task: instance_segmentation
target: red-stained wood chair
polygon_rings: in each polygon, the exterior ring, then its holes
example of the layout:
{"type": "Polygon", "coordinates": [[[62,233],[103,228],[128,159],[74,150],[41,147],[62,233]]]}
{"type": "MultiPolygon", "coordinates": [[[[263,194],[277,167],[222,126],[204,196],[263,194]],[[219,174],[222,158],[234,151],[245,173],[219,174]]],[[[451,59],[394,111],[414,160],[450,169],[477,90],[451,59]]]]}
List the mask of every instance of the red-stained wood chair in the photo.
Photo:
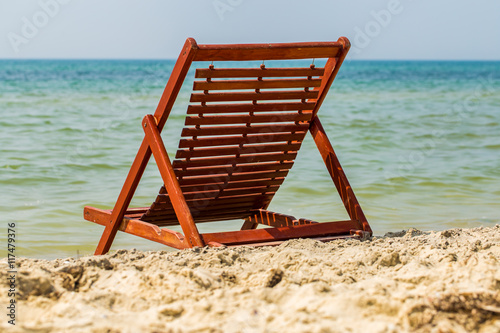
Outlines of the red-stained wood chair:
{"type": "Polygon", "coordinates": [[[198,246],[275,245],[292,238],[313,238],[325,241],[337,238],[363,238],[371,235],[372,231],[344,173],[318,117],[317,113],[350,47],[348,39],[342,36],[337,42],[283,43],[275,44],[197,45],[194,39],[187,39],[170,77],[155,113],[144,117],[142,124],[145,135],[113,210],[103,210],[87,206],[84,210],[84,219],[106,226],[95,253],[103,254],[108,252],[118,230],[180,249],[198,246]],[[319,223],[314,221],[272,212],[266,209],[292,166],[307,131],[311,133],[351,220],[319,223]],[[194,83],[185,123],[175,160],[171,163],[160,135],[191,65],[198,61],[212,61],[212,66],[196,69],[194,83]],[[149,208],[128,208],[151,155],[153,155],[164,183],[156,199],[149,208]],[[255,61],[327,58],[324,68],[309,67],[267,68],[263,64],[254,68],[226,68],[219,65],[226,61],[255,61]],[[242,230],[201,234],[195,223],[227,220],[244,219],[242,230]],[[184,234],[161,227],[180,224],[184,234]],[[273,228],[257,228],[258,224],[268,225],[273,228]]]}

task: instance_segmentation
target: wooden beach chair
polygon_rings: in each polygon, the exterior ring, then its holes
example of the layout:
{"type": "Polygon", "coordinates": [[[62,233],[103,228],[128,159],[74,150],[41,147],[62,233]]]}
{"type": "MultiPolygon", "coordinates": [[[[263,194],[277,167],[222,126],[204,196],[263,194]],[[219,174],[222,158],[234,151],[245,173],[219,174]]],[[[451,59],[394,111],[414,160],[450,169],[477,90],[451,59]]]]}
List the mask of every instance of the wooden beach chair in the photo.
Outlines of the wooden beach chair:
{"type": "Polygon", "coordinates": [[[187,39],[172,72],[154,115],[146,115],[141,123],[145,135],[113,210],[103,210],[87,206],[84,210],[84,219],[106,226],[95,254],[107,253],[118,230],[135,235],[179,249],[208,246],[275,245],[292,238],[313,238],[325,241],[337,238],[363,238],[371,235],[371,229],[353,192],[318,117],[318,111],[350,47],[349,39],[342,37],[336,42],[281,43],[275,44],[197,45],[194,39],[187,39]],[[266,209],[292,166],[307,131],[311,133],[350,218],[345,221],[319,223],[311,220],[272,212],[266,209]],[[160,135],[191,65],[199,61],[206,62],[203,68],[197,68],[184,128],[175,160],[171,163],[160,135]],[[129,208],[129,204],[152,154],[164,183],[155,201],[148,208],[129,208]],[[242,230],[200,234],[196,223],[230,220],[243,219],[242,230]],[[326,59],[325,67],[306,66],[281,68],[265,67],[265,60],[326,59]],[[250,69],[247,62],[240,68],[230,68],[223,64],[227,61],[235,62],[263,61],[250,69]],[[162,227],[180,224],[183,234],[162,227]],[[257,228],[260,223],[271,227],[257,228]]]}

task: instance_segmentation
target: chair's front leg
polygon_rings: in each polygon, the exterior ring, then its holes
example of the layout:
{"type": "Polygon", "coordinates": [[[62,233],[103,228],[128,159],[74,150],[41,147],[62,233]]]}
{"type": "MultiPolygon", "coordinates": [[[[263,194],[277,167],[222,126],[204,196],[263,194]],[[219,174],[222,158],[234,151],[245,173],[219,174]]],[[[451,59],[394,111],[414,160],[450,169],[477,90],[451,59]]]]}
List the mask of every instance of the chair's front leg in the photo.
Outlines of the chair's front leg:
{"type": "Polygon", "coordinates": [[[99,255],[106,254],[109,250],[127,210],[137,187],[149,160],[151,155],[151,151],[148,146],[146,140],[143,140],[135,159],[128,174],[113,210],[109,223],[107,224],[94,254],[99,255]]]}
{"type": "Polygon", "coordinates": [[[189,208],[186,202],[178,181],[169,158],[159,131],[157,125],[156,121],[153,115],[146,115],[142,123],[146,138],[151,149],[164,183],[178,220],[185,235],[192,247],[197,246],[205,246],[201,238],[189,208]]]}

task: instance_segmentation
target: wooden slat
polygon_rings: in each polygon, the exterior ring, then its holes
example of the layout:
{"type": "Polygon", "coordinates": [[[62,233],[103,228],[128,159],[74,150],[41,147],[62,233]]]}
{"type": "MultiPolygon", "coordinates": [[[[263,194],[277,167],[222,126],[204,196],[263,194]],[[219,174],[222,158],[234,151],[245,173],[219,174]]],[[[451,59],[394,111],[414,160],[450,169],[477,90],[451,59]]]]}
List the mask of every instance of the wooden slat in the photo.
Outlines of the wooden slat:
{"type": "MultiPolygon", "coordinates": [[[[235,202],[231,203],[227,202],[211,203],[205,206],[200,206],[198,210],[196,207],[192,207],[191,212],[192,216],[196,219],[196,223],[200,221],[196,218],[203,217],[201,218],[211,216],[220,215],[237,211],[238,213],[244,212],[248,215],[255,210],[253,202],[249,201],[245,202],[235,202]]],[[[153,211],[151,211],[148,215],[143,217],[143,221],[144,220],[152,221],[161,219],[170,220],[175,220],[175,216],[174,211],[170,209],[168,205],[163,204],[158,206],[158,208],[153,211]]]]}
{"type": "Polygon", "coordinates": [[[216,68],[212,69],[206,68],[197,68],[195,74],[195,78],[233,78],[256,77],[318,77],[324,75],[324,68],[263,68],[265,69],[257,68],[216,68]]]}
{"type": "MultiPolygon", "coordinates": [[[[255,192],[249,191],[248,193],[233,195],[228,195],[219,197],[209,196],[192,196],[186,200],[190,208],[196,208],[201,206],[205,202],[209,203],[209,206],[215,205],[220,205],[246,202],[258,205],[262,205],[269,202],[274,194],[274,192],[270,191],[262,195],[262,191],[255,192]]],[[[162,194],[157,196],[155,202],[149,207],[148,214],[154,211],[169,210],[173,209],[171,202],[169,198],[168,194],[162,194]]],[[[172,210],[171,214],[175,214],[173,210],[172,210]]]]}
{"type": "MultiPolygon", "coordinates": [[[[198,223],[204,220],[208,217],[212,217],[217,215],[230,214],[241,214],[248,215],[250,211],[252,211],[251,205],[237,204],[233,205],[216,207],[209,206],[200,210],[193,209],[191,213],[196,223],[198,223]]],[[[154,213],[142,217],[142,220],[156,223],[162,221],[166,222],[168,221],[175,222],[175,224],[178,224],[176,216],[173,212],[162,209],[162,210],[155,211],[155,215],[154,213]]],[[[223,218],[220,220],[224,220],[223,218]]]]}
{"type": "MultiPolygon", "coordinates": [[[[248,214],[247,210],[242,212],[228,212],[222,216],[200,216],[195,219],[197,223],[201,223],[221,221],[230,220],[243,219],[248,214]]],[[[154,216],[156,217],[147,217],[145,221],[159,227],[171,226],[176,225],[180,225],[175,217],[169,218],[171,217],[154,216]]]]}
{"type": "Polygon", "coordinates": [[[187,114],[196,114],[219,113],[263,112],[268,111],[285,111],[308,110],[313,110],[316,103],[304,102],[285,102],[281,103],[263,103],[255,104],[251,103],[233,104],[221,104],[199,105],[188,105],[187,114]]]}
{"type": "Polygon", "coordinates": [[[236,213],[241,214],[246,217],[252,210],[252,205],[240,203],[234,203],[236,204],[231,204],[216,206],[210,206],[205,209],[201,210],[197,212],[193,212],[194,215],[203,219],[207,218],[211,218],[224,215],[228,213],[236,213]]]}
{"type": "MultiPolygon", "coordinates": [[[[255,194],[251,196],[242,196],[228,199],[241,199],[239,200],[224,200],[227,198],[223,198],[220,200],[215,199],[205,200],[201,200],[199,199],[187,201],[190,205],[190,210],[193,216],[193,217],[200,212],[207,212],[223,210],[219,212],[221,214],[224,209],[239,208],[249,211],[257,209],[269,203],[271,199],[269,195],[265,196],[255,194]]],[[[154,204],[144,217],[151,218],[159,216],[165,219],[175,219],[176,215],[174,210],[170,201],[162,201],[154,204]]],[[[164,200],[164,198],[160,199],[164,200]]]]}
{"type": "MultiPolygon", "coordinates": [[[[157,204],[157,208],[148,212],[148,214],[141,217],[141,220],[149,222],[158,225],[175,225],[179,224],[178,220],[172,208],[165,203],[162,203],[158,205],[157,204]]],[[[204,222],[206,221],[213,220],[213,218],[209,220],[205,219],[211,215],[219,215],[222,213],[219,209],[226,209],[225,214],[234,214],[236,211],[239,216],[242,212],[246,212],[246,216],[252,209],[252,204],[234,204],[236,206],[228,207],[232,205],[228,204],[230,205],[217,207],[212,209],[212,206],[208,207],[212,211],[207,211],[207,214],[202,214],[200,210],[192,209],[192,215],[196,223],[204,222]]],[[[224,218],[219,219],[224,221],[224,218]]]]}
{"type": "Polygon", "coordinates": [[[244,189],[262,187],[268,186],[281,185],[285,179],[281,177],[274,180],[269,179],[265,180],[259,180],[243,181],[233,182],[214,184],[206,184],[188,185],[182,186],[184,193],[191,193],[195,192],[200,193],[210,192],[211,193],[215,191],[224,192],[222,191],[231,190],[244,189]]]}
{"type": "Polygon", "coordinates": [[[232,197],[216,198],[211,202],[215,205],[220,205],[236,203],[244,203],[244,202],[253,204],[254,206],[256,205],[261,206],[269,203],[274,195],[274,193],[270,193],[262,195],[263,194],[258,194],[252,193],[254,194],[248,194],[244,196],[232,197]]]}
{"type": "Polygon", "coordinates": [[[306,43],[280,43],[258,44],[207,45],[199,45],[194,60],[197,61],[240,61],[263,60],[309,59],[314,58],[328,58],[338,56],[343,47],[339,42],[308,42],[306,43]]]}
{"type": "Polygon", "coordinates": [[[159,195],[158,195],[155,201],[151,206],[149,211],[144,214],[150,214],[152,210],[153,211],[166,210],[164,211],[171,210],[172,210],[172,214],[176,215],[175,214],[174,210],[173,212],[173,207],[168,195],[169,194],[161,194],[159,195]]]}
{"type": "Polygon", "coordinates": [[[195,81],[193,85],[193,90],[228,90],[251,89],[276,89],[295,88],[318,87],[321,85],[321,79],[268,79],[266,80],[230,80],[208,81],[195,81]]]}
{"type": "MultiPolygon", "coordinates": [[[[223,196],[213,196],[215,195],[207,196],[208,195],[202,196],[191,195],[186,201],[190,207],[194,207],[198,206],[204,202],[209,202],[214,204],[222,202],[253,202],[255,203],[270,200],[275,193],[272,191],[274,188],[270,191],[262,194],[262,191],[253,192],[248,190],[247,193],[239,193],[234,195],[230,194],[223,196]]],[[[159,194],[154,203],[150,208],[150,210],[158,210],[159,205],[166,205],[165,208],[171,207],[171,203],[169,198],[167,194],[159,194]]],[[[276,189],[280,186],[278,186],[274,189],[276,189]]]]}
{"type": "Polygon", "coordinates": [[[131,219],[138,219],[144,214],[142,213],[135,213],[133,214],[126,214],[125,217],[131,219]]]}
{"type": "MultiPolygon", "coordinates": [[[[222,202],[218,203],[211,203],[207,205],[200,205],[191,209],[191,213],[196,223],[207,221],[234,219],[234,216],[228,217],[223,215],[233,214],[237,211],[240,216],[237,218],[244,218],[257,208],[264,207],[268,205],[271,199],[269,199],[252,202],[252,201],[237,203],[222,202]],[[218,218],[214,220],[213,216],[218,216],[218,218]]],[[[154,210],[149,211],[148,214],[140,218],[144,221],[155,222],[163,221],[163,223],[170,223],[170,225],[178,224],[177,218],[172,208],[166,203],[159,203],[154,210]]]]}
{"type": "Polygon", "coordinates": [[[302,113],[282,113],[258,115],[234,115],[212,116],[202,116],[204,117],[192,116],[186,117],[185,124],[188,125],[215,125],[228,124],[251,123],[274,123],[287,122],[310,121],[312,114],[309,110],[302,113]]]}
{"type": "Polygon", "coordinates": [[[287,124],[282,123],[270,125],[254,124],[250,126],[218,126],[198,128],[191,128],[187,127],[183,129],[181,135],[183,137],[204,136],[208,136],[217,135],[215,136],[238,134],[245,134],[258,133],[262,134],[267,133],[282,133],[300,131],[306,131],[310,128],[308,123],[296,124],[287,124]]]}
{"type": "Polygon", "coordinates": [[[228,212],[225,214],[212,215],[202,216],[198,217],[198,218],[201,223],[206,222],[216,222],[230,220],[244,219],[248,214],[248,211],[244,210],[246,211],[236,212],[228,212]]]}
{"type": "Polygon", "coordinates": [[[129,216],[135,214],[142,214],[148,210],[150,208],[146,207],[130,207],[126,210],[125,215],[129,216]]]}
{"type": "Polygon", "coordinates": [[[191,95],[190,102],[227,102],[238,101],[281,100],[306,99],[314,99],[318,97],[318,91],[309,91],[294,90],[290,91],[274,91],[252,92],[227,92],[211,93],[207,94],[203,93],[192,93],[191,95]]]}
{"type": "Polygon", "coordinates": [[[206,166],[213,166],[234,165],[235,167],[239,167],[239,164],[252,163],[276,161],[293,161],[296,157],[297,153],[295,152],[293,153],[288,153],[258,154],[246,155],[238,157],[228,157],[206,158],[201,158],[187,161],[185,160],[174,160],[173,164],[174,168],[178,169],[183,168],[192,168],[206,166]]]}
{"type": "Polygon", "coordinates": [[[211,184],[222,183],[232,181],[255,180],[270,179],[280,177],[285,177],[288,173],[288,169],[283,171],[275,171],[253,172],[246,173],[230,174],[216,175],[210,174],[207,176],[203,176],[184,178],[179,179],[179,184],[181,185],[211,184]]]}
{"type": "MultiPolygon", "coordinates": [[[[224,214],[225,209],[233,209],[239,207],[245,207],[246,215],[250,212],[267,206],[273,197],[274,193],[264,195],[254,193],[243,196],[235,197],[215,198],[206,203],[197,199],[188,200],[188,205],[190,205],[192,212],[199,211],[199,212],[206,211],[208,214],[193,214],[196,223],[220,220],[225,220],[220,216],[216,218],[210,217],[208,211],[212,211],[210,215],[219,214],[224,214]]],[[[147,221],[151,221],[158,225],[176,225],[178,222],[172,207],[171,203],[167,197],[161,196],[151,207],[145,216],[143,216],[143,220],[147,221]],[[161,222],[161,224],[157,224],[157,222],[161,222]]],[[[232,219],[232,217],[227,219],[232,219]]]]}
{"type": "Polygon", "coordinates": [[[297,134],[265,134],[259,135],[237,136],[223,136],[219,138],[215,137],[204,138],[188,139],[184,139],[180,140],[179,144],[179,148],[201,147],[218,146],[234,145],[245,144],[250,144],[274,142],[289,141],[301,141],[304,137],[306,132],[301,132],[297,134]]]}
{"type": "Polygon", "coordinates": [[[231,215],[227,214],[228,215],[216,216],[204,216],[199,218],[199,223],[214,222],[218,222],[222,221],[231,220],[244,219],[248,212],[244,212],[242,213],[238,213],[240,214],[235,213],[231,215]]]}
{"type": "MultiPolygon", "coordinates": [[[[270,193],[274,193],[280,187],[277,185],[270,186],[261,186],[253,187],[242,189],[231,189],[225,190],[221,192],[218,190],[209,191],[205,191],[186,193],[185,196],[186,200],[209,200],[218,197],[222,198],[226,197],[230,197],[243,196],[250,194],[260,194],[264,195],[270,193]]],[[[170,199],[165,195],[159,195],[157,198],[163,197],[165,201],[170,199]]]]}
{"type": "Polygon", "coordinates": [[[216,148],[204,148],[192,150],[178,150],[175,157],[178,158],[190,158],[203,157],[218,156],[233,155],[242,154],[240,155],[249,154],[274,152],[293,151],[298,151],[300,148],[300,143],[293,143],[291,144],[265,144],[240,147],[216,148]]]}
{"type": "Polygon", "coordinates": [[[210,218],[227,214],[228,213],[233,213],[241,214],[244,216],[248,215],[251,210],[252,212],[252,205],[241,203],[235,203],[231,204],[216,206],[211,205],[201,210],[193,211],[193,215],[196,217],[200,217],[201,219],[210,218]]]}
{"type": "Polygon", "coordinates": [[[232,219],[243,219],[248,215],[251,210],[243,208],[239,208],[230,209],[226,208],[226,212],[223,211],[225,210],[217,210],[211,211],[206,214],[202,215],[199,216],[199,218],[204,220],[208,222],[209,221],[222,221],[232,219]],[[227,216],[228,214],[232,214],[232,215],[229,219],[227,216]]]}
{"type": "MultiPolygon", "coordinates": [[[[239,204],[246,204],[251,207],[262,207],[268,204],[271,200],[274,195],[274,193],[264,195],[260,194],[249,194],[245,196],[234,197],[216,198],[210,202],[210,206],[219,207],[219,208],[226,205],[239,204]]],[[[194,202],[191,203],[194,205],[194,202]]],[[[259,209],[255,208],[253,209],[259,209]]]]}
{"type": "Polygon", "coordinates": [[[269,179],[265,180],[237,181],[232,181],[225,183],[200,184],[192,185],[185,185],[181,186],[184,194],[192,192],[200,192],[217,190],[238,189],[261,186],[280,185],[283,183],[284,179],[285,178],[279,177],[273,180],[269,179]]]}
{"type": "MultiPolygon", "coordinates": [[[[253,164],[243,164],[234,166],[230,165],[226,165],[222,166],[219,165],[207,167],[197,167],[191,168],[184,170],[177,168],[176,170],[176,164],[174,160],[174,166],[175,172],[178,177],[184,177],[204,175],[219,175],[231,173],[242,173],[259,171],[280,170],[289,170],[293,165],[293,161],[280,163],[280,162],[267,163],[253,164]]],[[[180,183],[183,180],[179,180],[180,183]]],[[[272,155],[269,157],[273,157],[272,155]]]]}

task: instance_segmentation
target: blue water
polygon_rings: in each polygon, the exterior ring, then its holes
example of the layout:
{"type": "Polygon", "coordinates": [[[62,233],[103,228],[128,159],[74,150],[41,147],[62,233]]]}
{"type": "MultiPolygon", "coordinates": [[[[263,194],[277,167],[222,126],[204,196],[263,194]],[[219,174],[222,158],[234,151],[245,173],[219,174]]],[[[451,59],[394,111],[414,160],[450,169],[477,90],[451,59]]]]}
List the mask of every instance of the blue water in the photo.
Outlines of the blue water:
{"type": "MultiPolygon", "coordinates": [[[[320,116],[354,190],[376,234],[413,227],[425,230],[439,230],[454,227],[490,226],[500,222],[500,62],[347,61],[343,65],[330,93],[320,111],[320,116]]],[[[91,254],[95,248],[103,228],[82,219],[83,205],[112,208],[143,136],[140,124],[143,115],[154,112],[173,65],[173,61],[136,61],[2,60],[0,66],[0,209],[5,230],[0,235],[1,245],[6,243],[7,223],[16,222],[17,255],[50,258],[91,254]]],[[[346,214],[312,140],[308,137],[291,172],[270,206],[271,210],[321,221],[345,219],[346,214]]],[[[163,135],[169,152],[175,152],[189,97],[193,72],[180,93],[163,135]]],[[[162,183],[153,163],[148,168],[133,201],[133,206],[149,206],[162,183]]],[[[161,245],[120,233],[112,248],[164,249],[161,245]]],[[[202,225],[202,231],[237,229],[240,221],[202,225]]]]}

